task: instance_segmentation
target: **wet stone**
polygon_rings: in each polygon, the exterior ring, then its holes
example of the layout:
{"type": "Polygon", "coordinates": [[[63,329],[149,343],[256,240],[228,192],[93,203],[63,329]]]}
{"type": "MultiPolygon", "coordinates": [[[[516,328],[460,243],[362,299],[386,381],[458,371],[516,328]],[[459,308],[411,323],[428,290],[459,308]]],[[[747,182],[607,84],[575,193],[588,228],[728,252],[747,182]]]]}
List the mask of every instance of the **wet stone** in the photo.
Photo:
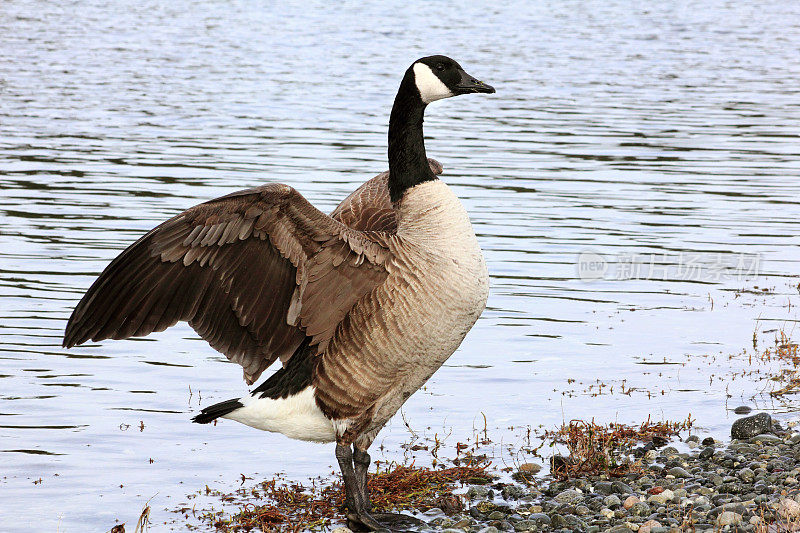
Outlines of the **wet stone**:
{"type": "Polygon", "coordinates": [[[715,451],[713,447],[709,446],[701,450],[701,451],[698,456],[700,460],[706,460],[710,459],[713,455],[715,451]]]}
{"type": "Polygon", "coordinates": [[[486,486],[474,485],[468,489],[466,494],[470,498],[484,498],[488,496],[489,490],[486,486]]]}
{"type": "Polygon", "coordinates": [[[551,523],[551,518],[547,514],[541,513],[532,513],[527,519],[532,522],[538,526],[549,526],[551,523]]]}
{"type": "Polygon", "coordinates": [[[738,473],[739,478],[744,482],[748,483],[754,481],[755,475],[752,469],[746,467],[746,468],[741,469],[738,473]]]}
{"type": "Polygon", "coordinates": [[[576,503],[583,500],[583,495],[576,490],[572,489],[568,489],[561,492],[554,497],[554,500],[559,503],[566,503],[571,504],[576,503]]]}
{"type": "Polygon", "coordinates": [[[621,501],[619,497],[615,495],[610,495],[605,498],[604,501],[605,506],[606,506],[612,509],[621,505],[621,501]]]}
{"type": "Polygon", "coordinates": [[[685,478],[692,477],[691,474],[681,467],[675,467],[668,469],[667,474],[675,476],[677,478],[685,478]]]}
{"type": "Polygon", "coordinates": [[[594,484],[594,489],[598,494],[609,495],[614,492],[613,483],[606,481],[599,481],[594,484]]]}
{"type": "Polygon", "coordinates": [[[731,428],[731,438],[741,440],[746,440],[761,434],[770,433],[774,432],[772,419],[770,415],[766,413],[760,413],[755,415],[739,419],[734,422],[731,428]]]}
{"type": "Polygon", "coordinates": [[[733,410],[735,414],[743,415],[748,414],[752,411],[752,408],[751,408],[747,406],[741,406],[737,407],[733,410]]]}
{"type": "Polygon", "coordinates": [[[625,494],[625,495],[633,493],[633,489],[628,485],[620,481],[613,481],[612,485],[614,492],[618,494],[625,494]]]}
{"type": "Polygon", "coordinates": [[[783,440],[775,435],[767,434],[760,434],[753,437],[749,440],[750,443],[759,444],[782,444],[783,440]]]}
{"type": "Polygon", "coordinates": [[[635,516],[648,516],[651,512],[651,508],[647,503],[643,502],[637,502],[632,505],[628,511],[630,515],[635,516]]]}
{"type": "Polygon", "coordinates": [[[717,524],[722,527],[738,524],[742,523],[742,515],[735,513],[731,511],[726,511],[721,513],[717,519],[717,524]]]}
{"type": "Polygon", "coordinates": [[[515,531],[531,531],[536,529],[536,524],[530,521],[526,520],[522,520],[515,523],[513,527],[515,531]]]}

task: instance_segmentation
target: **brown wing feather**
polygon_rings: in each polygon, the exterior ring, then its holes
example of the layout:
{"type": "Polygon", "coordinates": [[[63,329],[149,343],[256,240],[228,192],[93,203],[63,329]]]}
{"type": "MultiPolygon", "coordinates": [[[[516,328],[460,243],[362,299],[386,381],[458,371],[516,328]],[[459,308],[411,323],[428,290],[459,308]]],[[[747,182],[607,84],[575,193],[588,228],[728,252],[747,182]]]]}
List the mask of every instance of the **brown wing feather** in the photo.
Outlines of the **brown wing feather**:
{"type": "MultiPolygon", "coordinates": [[[[389,196],[388,185],[389,172],[385,171],[364,183],[340,203],[335,210],[331,213],[331,217],[351,228],[360,231],[380,231],[390,233],[396,231],[396,222],[394,210],[389,196]]],[[[436,160],[429,158],[428,161],[431,169],[435,175],[440,175],[443,170],[442,165],[436,160]]]]}
{"type": "Polygon", "coordinates": [[[156,227],[123,252],[103,272],[76,307],[68,323],[63,343],[67,348],[87,341],[147,335],[185,320],[215,348],[243,367],[246,380],[251,383],[277,358],[288,359],[309,332],[314,343],[325,347],[339,322],[356,301],[385,279],[388,253],[379,236],[354,231],[316,209],[291,187],[276,183],[235,193],[194,207],[156,227]]]}

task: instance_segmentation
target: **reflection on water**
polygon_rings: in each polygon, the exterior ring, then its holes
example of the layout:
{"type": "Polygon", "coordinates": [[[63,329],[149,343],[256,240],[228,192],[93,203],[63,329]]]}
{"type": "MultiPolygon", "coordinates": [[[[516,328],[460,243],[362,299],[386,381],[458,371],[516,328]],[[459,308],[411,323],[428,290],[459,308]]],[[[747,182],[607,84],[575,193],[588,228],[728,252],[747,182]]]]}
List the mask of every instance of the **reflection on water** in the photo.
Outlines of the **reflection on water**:
{"type": "MultiPolygon", "coordinates": [[[[385,133],[391,101],[402,72],[414,57],[447,52],[499,90],[493,97],[455,99],[431,105],[426,122],[429,154],[445,164],[445,176],[469,209],[493,275],[489,307],[459,352],[403,410],[415,430],[466,435],[483,413],[500,437],[525,424],[550,427],[572,417],[639,422],[649,416],[683,420],[690,411],[707,433],[723,435],[730,420],[725,404],[744,404],[762,385],[746,378],[727,382],[687,355],[714,354],[731,369],[747,363],[722,357],[748,348],[754,331],[795,327],[797,298],[800,105],[797,86],[800,7],[791,3],[710,2],[700,11],[689,3],[633,9],[625,2],[542,2],[481,8],[452,3],[407,3],[397,7],[284,5],[268,7],[179,0],[136,4],[6,2],[0,8],[0,185],[3,197],[0,225],[0,437],[4,460],[2,491],[29,510],[22,518],[0,508],[0,526],[56,530],[109,529],[116,519],[131,520],[148,498],[160,523],[193,490],[207,483],[281,471],[294,478],[330,471],[332,450],[224,422],[214,428],[189,424],[191,411],[244,390],[239,371],[182,325],[146,339],[88,345],[68,352],[59,348],[66,317],[95,276],[122,248],[158,222],[195,203],[270,180],[289,183],[327,211],[364,180],[385,169],[385,133]]],[[[395,422],[381,434],[388,459],[409,433],[395,422]]]]}

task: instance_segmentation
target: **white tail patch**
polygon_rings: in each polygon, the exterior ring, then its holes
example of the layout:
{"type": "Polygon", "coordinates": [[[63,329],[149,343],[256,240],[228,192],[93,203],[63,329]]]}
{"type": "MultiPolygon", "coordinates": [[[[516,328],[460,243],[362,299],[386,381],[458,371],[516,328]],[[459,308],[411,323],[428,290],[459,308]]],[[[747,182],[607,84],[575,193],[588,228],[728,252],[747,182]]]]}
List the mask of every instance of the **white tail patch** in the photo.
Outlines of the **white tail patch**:
{"type": "Polygon", "coordinates": [[[434,73],[425,63],[415,63],[413,67],[416,85],[420,93],[422,101],[427,104],[437,100],[454,96],[452,92],[434,73]]]}
{"type": "Polygon", "coordinates": [[[240,400],[245,406],[228,413],[224,417],[261,430],[281,433],[293,439],[318,442],[331,442],[335,440],[334,424],[325,416],[316,404],[314,396],[315,387],[309,386],[297,394],[279,399],[262,398],[249,395],[240,400]]]}

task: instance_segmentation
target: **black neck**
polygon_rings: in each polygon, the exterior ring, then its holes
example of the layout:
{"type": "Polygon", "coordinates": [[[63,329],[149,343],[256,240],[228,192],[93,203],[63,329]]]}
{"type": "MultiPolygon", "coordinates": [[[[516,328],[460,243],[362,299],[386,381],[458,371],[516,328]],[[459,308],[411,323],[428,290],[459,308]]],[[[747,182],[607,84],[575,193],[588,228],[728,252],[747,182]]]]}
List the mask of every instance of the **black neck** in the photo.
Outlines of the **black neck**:
{"type": "Polygon", "coordinates": [[[423,126],[423,118],[426,105],[422,101],[415,84],[413,71],[410,67],[402,81],[394,103],[390,117],[388,139],[389,179],[388,184],[391,202],[398,202],[406,190],[420,183],[437,179],[428,163],[424,145],[423,126]]]}

